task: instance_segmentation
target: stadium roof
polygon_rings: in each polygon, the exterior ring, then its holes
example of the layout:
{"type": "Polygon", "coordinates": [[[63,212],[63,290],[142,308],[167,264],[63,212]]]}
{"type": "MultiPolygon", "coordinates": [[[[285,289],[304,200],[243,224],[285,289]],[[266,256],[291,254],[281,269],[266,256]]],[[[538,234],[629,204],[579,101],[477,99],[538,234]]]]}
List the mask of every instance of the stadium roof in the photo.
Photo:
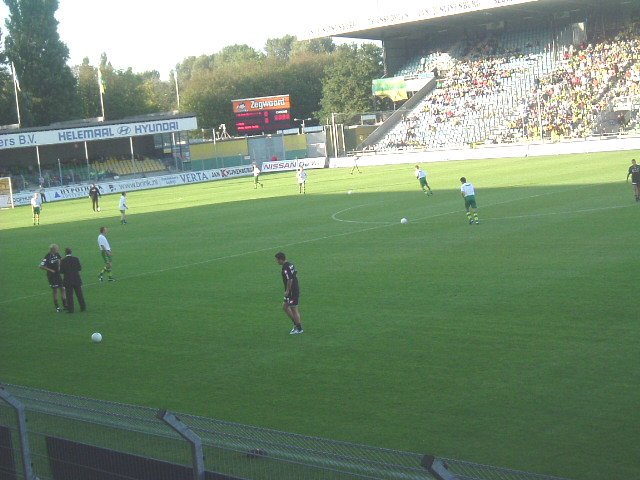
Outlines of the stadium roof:
{"type": "Polygon", "coordinates": [[[67,129],[74,128],[93,128],[114,125],[148,122],[154,122],[188,118],[192,118],[196,115],[192,113],[181,113],[177,111],[170,112],[163,112],[140,115],[104,121],[100,118],[78,119],[53,123],[47,126],[27,127],[20,128],[16,125],[0,126],[0,136],[7,134],[67,129]]]}
{"type": "Polygon", "coordinates": [[[595,12],[604,11],[611,12],[622,11],[626,8],[640,8],[640,0],[463,0],[447,3],[447,8],[429,6],[409,12],[370,17],[322,27],[310,32],[307,38],[317,38],[329,36],[376,40],[405,36],[409,36],[424,27],[438,31],[443,31],[458,25],[476,25],[480,26],[515,19],[523,20],[528,19],[543,18],[552,14],[566,14],[567,18],[584,20],[595,12]]]}
{"type": "Polygon", "coordinates": [[[43,127],[21,128],[8,128],[0,129],[0,152],[17,148],[38,147],[49,145],[72,144],[86,142],[114,140],[191,130],[197,129],[197,118],[192,114],[181,114],[177,112],[160,113],[138,116],[103,122],[96,119],[82,119],[58,123],[43,127]]]}

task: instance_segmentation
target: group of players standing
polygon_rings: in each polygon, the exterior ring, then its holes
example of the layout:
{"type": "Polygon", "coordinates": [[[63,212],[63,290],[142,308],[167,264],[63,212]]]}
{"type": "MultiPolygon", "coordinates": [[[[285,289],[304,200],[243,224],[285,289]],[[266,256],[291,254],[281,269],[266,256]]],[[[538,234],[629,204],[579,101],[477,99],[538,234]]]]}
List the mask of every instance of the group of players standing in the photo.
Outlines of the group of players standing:
{"type": "MultiPolygon", "coordinates": [[[[51,244],[49,250],[40,263],[39,268],[46,271],[47,279],[53,294],[53,301],[56,312],[62,312],[75,313],[74,294],[77,298],[81,311],[86,311],[87,307],[82,288],[83,283],[80,274],[82,267],[78,257],[73,256],[71,247],[65,247],[65,257],[60,256],[60,247],[56,244],[51,244]]],[[[111,248],[106,236],[109,228],[102,226],[98,238],[98,245],[104,262],[104,266],[98,275],[99,282],[103,282],[105,273],[110,282],[115,281],[112,272],[112,255],[111,248]]]]}
{"type": "Polygon", "coordinates": [[[56,244],[51,244],[48,252],[40,263],[39,268],[46,271],[47,279],[53,292],[53,300],[56,311],[60,312],[64,310],[70,313],[74,313],[75,309],[74,300],[74,293],[77,297],[81,312],[86,310],[86,304],[82,289],[82,281],[80,276],[81,266],[79,259],[73,255],[70,247],[65,247],[65,257],[60,256],[60,247],[56,244]],[[62,309],[59,303],[59,296],[62,303],[62,309]]]}

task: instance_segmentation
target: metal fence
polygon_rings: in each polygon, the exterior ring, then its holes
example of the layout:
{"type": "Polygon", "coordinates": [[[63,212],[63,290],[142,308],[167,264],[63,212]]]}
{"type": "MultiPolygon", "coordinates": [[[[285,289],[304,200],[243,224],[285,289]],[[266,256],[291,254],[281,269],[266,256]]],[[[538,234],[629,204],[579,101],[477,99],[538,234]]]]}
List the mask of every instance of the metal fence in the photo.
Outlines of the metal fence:
{"type": "Polygon", "coordinates": [[[9,384],[0,386],[0,480],[34,479],[75,480],[163,480],[308,479],[312,480],[371,479],[410,480],[417,479],[454,480],[563,480],[559,478],[494,467],[468,462],[348,443],[289,433],[167,411],[91,399],[9,384]]]}

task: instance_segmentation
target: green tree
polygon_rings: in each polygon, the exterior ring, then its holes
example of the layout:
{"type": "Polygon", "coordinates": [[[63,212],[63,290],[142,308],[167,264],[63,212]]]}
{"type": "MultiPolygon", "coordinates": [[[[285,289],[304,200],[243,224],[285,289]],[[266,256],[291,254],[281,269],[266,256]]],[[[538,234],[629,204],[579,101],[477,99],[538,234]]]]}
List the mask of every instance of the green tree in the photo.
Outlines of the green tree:
{"type": "Polygon", "coordinates": [[[231,103],[232,99],[242,98],[238,86],[242,84],[242,71],[235,66],[231,65],[226,67],[221,67],[209,71],[202,70],[194,73],[191,79],[181,93],[181,110],[195,113],[198,118],[200,128],[217,129],[223,122],[231,132],[234,125],[234,116],[231,103]]]}
{"type": "Polygon", "coordinates": [[[265,50],[267,58],[277,59],[285,62],[289,60],[293,47],[296,41],[296,37],[290,35],[286,35],[280,38],[271,38],[266,41],[265,50]]]}
{"type": "Polygon", "coordinates": [[[9,125],[17,123],[17,115],[14,92],[14,87],[12,77],[10,71],[4,70],[0,70],[0,125],[9,125]]]}
{"type": "Polygon", "coordinates": [[[91,118],[100,116],[101,112],[99,87],[97,73],[97,69],[89,64],[89,60],[86,56],[81,65],[74,68],[78,83],[78,95],[80,100],[83,118],[91,118]]]}
{"type": "Polygon", "coordinates": [[[292,118],[313,118],[321,123],[325,122],[323,118],[317,116],[317,112],[320,106],[323,93],[323,81],[325,73],[325,69],[331,60],[331,56],[327,54],[299,53],[290,60],[283,75],[287,82],[286,91],[291,95],[292,103],[292,118]]]}
{"type": "Polygon", "coordinates": [[[241,45],[236,44],[224,47],[220,52],[215,55],[215,62],[223,65],[232,63],[237,64],[254,63],[258,63],[265,58],[264,54],[245,44],[241,45]]]}
{"type": "MultiPolygon", "coordinates": [[[[0,125],[8,125],[17,123],[17,114],[14,93],[15,93],[10,64],[8,69],[0,69],[0,125]]],[[[5,65],[7,61],[4,52],[0,52],[0,65],[5,65]]],[[[2,32],[0,32],[0,40],[1,42],[2,32]]]]}
{"type": "Polygon", "coordinates": [[[80,114],[80,105],[76,92],[76,79],[67,63],[69,56],[68,48],[60,39],[57,29],[58,23],[55,17],[58,6],[58,0],[3,0],[10,11],[5,22],[8,34],[5,40],[5,52],[9,60],[15,64],[21,88],[21,109],[24,109],[23,125],[28,126],[48,125],[53,122],[74,119],[80,114]]]}
{"type": "Polygon", "coordinates": [[[364,44],[360,45],[342,45],[338,47],[332,56],[332,60],[325,70],[321,108],[317,115],[321,118],[329,118],[333,112],[344,114],[344,118],[348,118],[355,114],[370,111],[373,106],[371,87],[373,79],[382,77],[383,73],[382,51],[380,47],[372,44],[364,44]]]}
{"type": "Polygon", "coordinates": [[[150,113],[147,102],[144,97],[143,81],[141,77],[133,72],[131,68],[124,70],[116,70],[112,68],[107,68],[102,71],[102,76],[105,83],[105,92],[103,96],[105,108],[105,119],[110,120],[125,118],[126,117],[150,113]]]}
{"type": "Polygon", "coordinates": [[[214,68],[215,60],[215,54],[210,55],[201,55],[197,57],[193,56],[187,57],[180,63],[176,67],[179,83],[187,81],[191,79],[193,74],[202,70],[211,70],[214,68]]]}
{"type": "Polygon", "coordinates": [[[201,128],[218,128],[220,124],[225,123],[229,132],[235,132],[235,120],[232,108],[232,99],[256,97],[280,94],[290,94],[292,102],[292,118],[311,118],[319,106],[322,93],[322,80],[325,66],[329,61],[329,55],[304,54],[288,63],[276,60],[239,65],[229,64],[218,66],[212,70],[199,70],[181,89],[181,110],[194,112],[198,117],[201,128]]]}
{"type": "Polygon", "coordinates": [[[327,38],[314,39],[295,42],[292,47],[291,56],[307,53],[320,54],[333,53],[336,47],[331,37],[325,37],[327,38]]]}
{"type": "Polygon", "coordinates": [[[159,72],[155,71],[149,71],[139,74],[143,82],[140,89],[149,112],[168,112],[178,109],[175,91],[175,85],[172,74],[170,82],[161,81],[159,72]]]}
{"type": "MultiPolygon", "coordinates": [[[[106,120],[115,120],[140,115],[168,111],[176,109],[174,83],[160,81],[160,74],[156,71],[149,71],[141,73],[134,73],[130,67],[125,70],[116,70],[107,59],[106,53],[102,53],[99,68],[101,72],[104,88],[103,100],[106,120]]],[[[80,77],[81,93],[86,91],[88,99],[85,103],[88,112],[95,108],[96,114],[89,113],[89,117],[100,115],[98,72],[98,68],[88,66],[88,60],[86,65],[81,66],[80,73],[86,72],[80,77]]]]}

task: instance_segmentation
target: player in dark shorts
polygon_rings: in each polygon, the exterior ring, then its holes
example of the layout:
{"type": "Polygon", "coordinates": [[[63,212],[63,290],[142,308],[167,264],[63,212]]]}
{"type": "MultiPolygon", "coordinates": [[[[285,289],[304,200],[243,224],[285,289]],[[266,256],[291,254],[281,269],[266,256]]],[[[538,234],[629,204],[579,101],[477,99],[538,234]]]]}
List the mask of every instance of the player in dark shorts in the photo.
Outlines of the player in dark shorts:
{"type": "Polygon", "coordinates": [[[628,168],[627,181],[631,175],[631,180],[634,187],[635,200],[640,202],[640,166],[637,164],[635,159],[632,159],[632,165],[628,168]]]}
{"type": "Polygon", "coordinates": [[[66,309],[66,296],[60,272],[60,262],[62,257],[59,252],[59,246],[56,244],[51,244],[49,250],[49,251],[40,263],[39,268],[46,271],[48,283],[52,289],[53,299],[54,305],[57,312],[61,312],[62,310],[59,305],[58,300],[58,292],[60,292],[63,308],[66,309]]]}
{"type": "Polygon", "coordinates": [[[98,187],[94,184],[91,184],[91,186],[89,190],[89,197],[91,198],[93,211],[96,212],[100,212],[99,202],[99,198],[101,194],[98,187]]]}
{"type": "Polygon", "coordinates": [[[292,321],[294,325],[289,334],[299,334],[303,333],[303,329],[301,323],[300,313],[298,309],[299,297],[299,285],[297,277],[297,271],[292,263],[287,261],[284,252],[277,252],[275,256],[277,263],[282,266],[282,277],[285,290],[283,304],[283,310],[292,321]]]}

